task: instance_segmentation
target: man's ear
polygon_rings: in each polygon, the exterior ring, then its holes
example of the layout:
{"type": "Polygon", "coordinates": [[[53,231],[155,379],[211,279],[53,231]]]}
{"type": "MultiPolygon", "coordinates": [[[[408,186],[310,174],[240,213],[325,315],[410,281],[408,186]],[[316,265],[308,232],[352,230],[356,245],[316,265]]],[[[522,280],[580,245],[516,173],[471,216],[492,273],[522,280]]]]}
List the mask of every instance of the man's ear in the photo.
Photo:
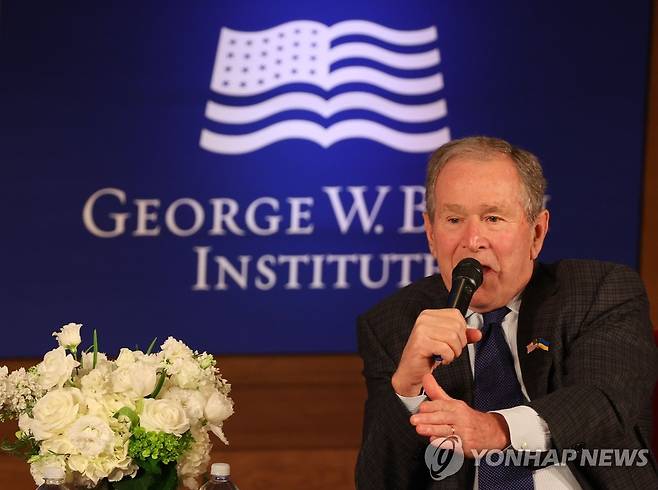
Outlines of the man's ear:
{"type": "Polygon", "coordinates": [[[430,252],[436,258],[434,243],[433,232],[433,227],[432,222],[428,214],[423,212],[424,227],[427,239],[430,252]]]}
{"type": "Polygon", "coordinates": [[[532,233],[533,233],[531,249],[531,259],[534,260],[538,257],[543,246],[544,240],[548,231],[549,221],[549,211],[545,208],[538,215],[533,225],[532,233]]]}

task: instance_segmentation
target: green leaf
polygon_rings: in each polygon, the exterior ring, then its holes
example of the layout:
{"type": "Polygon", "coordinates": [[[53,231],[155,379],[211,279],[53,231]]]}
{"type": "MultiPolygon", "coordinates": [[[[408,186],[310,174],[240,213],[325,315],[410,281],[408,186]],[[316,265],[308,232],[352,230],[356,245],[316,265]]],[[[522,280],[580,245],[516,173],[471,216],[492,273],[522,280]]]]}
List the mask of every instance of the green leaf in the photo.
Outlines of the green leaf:
{"type": "Polygon", "coordinates": [[[139,459],[135,459],[134,462],[148,474],[157,475],[162,475],[162,470],[160,462],[155,459],[149,458],[144,460],[139,459]]]}
{"type": "Polygon", "coordinates": [[[143,470],[140,470],[135,478],[125,478],[118,482],[113,482],[112,486],[114,490],[147,490],[156,489],[157,478],[153,474],[144,472],[143,470]]]}
{"type": "Polygon", "coordinates": [[[156,398],[163,386],[166,378],[166,370],[162,369],[160,372],[160,375],[157,382],[156,386],[151,394],[150,394],[145,398],[156,398]]]}
{"type": "Polygon", "coordinates": [[[138,472],[136,478],[128,478],[111,484],[112,490],[176,490],[178,486],[178,478],[176,468],[176,463],[172,463],[167,465],[161,465],[156,462],[153,463],[158,466],[158,473],[153,473],[143,469],[142,464],[146,461],[134,460],[141,468],[138,472]]]}
{"type": "Polygon", "coordinates": [[[176,490],[178,486],[178,478],[176,468],[176,463],[172,463],[165,466],[158,490],[176,490]]]}
{"type": "Polygon", "coordinates": [[[146,352],[144,353],[147,355],[151,354],[153,347],[154,347],[157,340],[157,338],[156,336],[150,344],[146,352]]]}
{"type": "Polygon", "coordinates": [[[98,348],[98,344],[97,331],[95,328],[93,331],[93,363],[92,368],[95,369],[97,364],[98,348]]]}
{"type": "Polygon", "coordinates": [[[131,430],[135,428],[139,423],[139,417],[135,411],[128,407],[124,407],[117,411],[113,416],[118,419],[119,417],[123,415],[129,418],[131,423],[131,430]]]}
{"type": "Polygon", "coordinates": [[[28,460],[32,457],[39,455],[39,444],[32,436],[23,435],[12,442],[4,439],[0,443],[0,451],[28,460]]]}

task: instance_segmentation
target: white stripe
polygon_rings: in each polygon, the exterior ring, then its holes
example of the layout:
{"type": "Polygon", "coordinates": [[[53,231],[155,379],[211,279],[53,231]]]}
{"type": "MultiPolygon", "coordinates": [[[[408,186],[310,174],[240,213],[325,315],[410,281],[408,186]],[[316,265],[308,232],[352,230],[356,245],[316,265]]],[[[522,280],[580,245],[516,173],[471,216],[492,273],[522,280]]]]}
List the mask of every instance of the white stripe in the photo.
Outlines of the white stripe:
{"type": "Polygon", "coordinates": [[[228,135],[215,133],[203,128],[200,139],[200,146],[207,151],[224,154],[240,154],[249,153],[283,140],[290,139],[301,139],[313,141],[325,149],[339,141],[358,138],[369,139],[400,151],[414,153],[426,153],[432,151],[450,140],[450,133],[447,127],[428,133],[413,134],[397,131],[375,122],[364,120],[354,120],[342,121],[326,128],[309,121],[291,120],[277,123],[255,132],[243,135],[228,135]]]}
{"type": "Polygon", "coordinates": [[[330,90],[343,84],[350,83],[366,83],[386,90],[393,93],[404,95],[422,95],[432,93],[443,89],[443,78],[441,73],[425,77],[413,78],[403,78],[394,76],[369,67],[344,67],[329,73],[327,82],[323,88],[326,90],[330,90]]]}
{"type": "Polygon", "coordinates": [[[315,94],[295,92],[279,95],[254,105],[242,106],[236,106],[224,105],[209,101],[206,106],[205,114],[207,118],[218,123],[237,124],[246,124],[261,120],[278,113],[293,110],[306,110],[328,118],[340,112],[355,109],[367,110],[401,122],[417,123],[433,121],[446,116],[447,111],[444,99],[426,104],[402,104],[394,102],[377,95],[364,92],[351,92],[338,95],[327,100],[315,94]]]}
{"type": "Polygon", "coordinates": [[[352,58],[363,58],[372,60],[395,68],[404,69],[419,69],[428,68],[438,64],[440,60],[438,48],[426,52],[409,54],[399,53],[366,43],[345,43],[332,48],[329,52],[329,63],[331,64],[343,59],[352,58]]]}
{"type": "Polygon", "coordinates": [[[328,91],[348,83],[362,83],[371,85],[399,95],[424,95],[436,92],[442,89],[444,85],[442,74],[438,73],[430,76],[414,78],[407,78],[397,77],[369,67],[349,66],[330,72],[322,82],[309,77],[299,76],[293,79],[288,78],[274,83],[269,83],[262,88],[255,87],[247,89],[231,86],[227,87],[219,86],[213,77],[212,90],[222,95],[237,96],[255,96],[285,85],[295,83],[306,83],[328,91]]]}
{"type": "Polygon", "coordinates": [[[424,44],[432,42],[437,39],[437,31],[435,26],[417,30],[395,30],[369,21],[357,20],[350,20],[337,23],[329,27],[331,39],[336,39],[343,36],[352,35],[365,35],[379,39],[389,43],[408,46],[424,44]]]}

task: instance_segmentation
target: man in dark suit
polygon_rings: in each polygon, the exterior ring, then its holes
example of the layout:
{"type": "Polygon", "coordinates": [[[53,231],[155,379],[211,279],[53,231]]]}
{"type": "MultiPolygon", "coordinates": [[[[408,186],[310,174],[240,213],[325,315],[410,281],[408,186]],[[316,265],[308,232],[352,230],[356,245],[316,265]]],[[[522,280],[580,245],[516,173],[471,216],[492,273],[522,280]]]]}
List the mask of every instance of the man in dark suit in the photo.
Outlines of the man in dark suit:
{"type": "Polygon", "coordinates": [[[536,262],[548,229],[549,213],[543,206],[545,179],[535,156],[498,139],[478,137],[452,141],[431,156],[427,174],[425,228],[431,252],[438,261],[440,273],[406,287],[359,318],[358,338],[368,392],[361,449],[355,473],[358,489],[490,488],[658,488],[657,466],[649,451],[651,417],[650,400],[658,367],[646,295],[637,274],[626,267],[602,262],[569,260],[546,266],[536,262]],[[463,258],[476,258],[483,266],[484,281],[473,297],[465,319],[456,309],[446,308],[452,270],[463,258]],[[437,481],[431,476],[425,456],[430,439],[440,446],[447,440],[457,440],[466,459],[458,471],[437,481]],[[527,459],[522,465],[500,465],[473,457],[495,449],[505,453],[559,456],[567,460],[527,459]],[[600,450],[629,449],[633,461],[617,465],[619,451],[606,458],[600,450]]]}

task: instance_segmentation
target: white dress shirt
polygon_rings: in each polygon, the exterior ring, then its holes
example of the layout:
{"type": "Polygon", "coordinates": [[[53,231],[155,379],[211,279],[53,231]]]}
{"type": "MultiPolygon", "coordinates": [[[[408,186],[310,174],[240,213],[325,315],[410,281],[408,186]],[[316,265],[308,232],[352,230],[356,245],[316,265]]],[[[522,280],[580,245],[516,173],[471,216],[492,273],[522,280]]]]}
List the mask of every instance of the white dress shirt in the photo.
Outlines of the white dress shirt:
{"type": "MultiPolygon", "coordinates": [[[[552,448],[549,428],[545,421],[538,415],[536,411],[528,406],[523,405],[507,409],[493,411],[502,415],[507,422],[510,434],[510,441],[513,448],[519,451],[545,451],[552,448]]],[[[553,465],[533,471],[533,482],[536,490],[568,490],[581,488],[568,466],[553,465]]],[[[504,335],[513,357],[515,372],[525,399],[530,400],[522,378],[517,345],[517,335],[519,308],[522,300],[517,296],[507,306],[510,310],[502,324],[504,335]]],[[[413,397],[406,397],[397,395],[411,413],[416,413],[420,404],[427,398],[424,394],[413,397]]],[[[476,328],[481,329],[483,325],[483,315],[468,310],[466,318],[468,328],[476,328]]],[[[474,376],[475,348],[474,344],[468,344],[471,370],[474,376]]],[[[477,465],[473,490],[478,490],[477,465]]],[[[544,351],[532,351],[529,355],[542,355],[544,351]]]]}

